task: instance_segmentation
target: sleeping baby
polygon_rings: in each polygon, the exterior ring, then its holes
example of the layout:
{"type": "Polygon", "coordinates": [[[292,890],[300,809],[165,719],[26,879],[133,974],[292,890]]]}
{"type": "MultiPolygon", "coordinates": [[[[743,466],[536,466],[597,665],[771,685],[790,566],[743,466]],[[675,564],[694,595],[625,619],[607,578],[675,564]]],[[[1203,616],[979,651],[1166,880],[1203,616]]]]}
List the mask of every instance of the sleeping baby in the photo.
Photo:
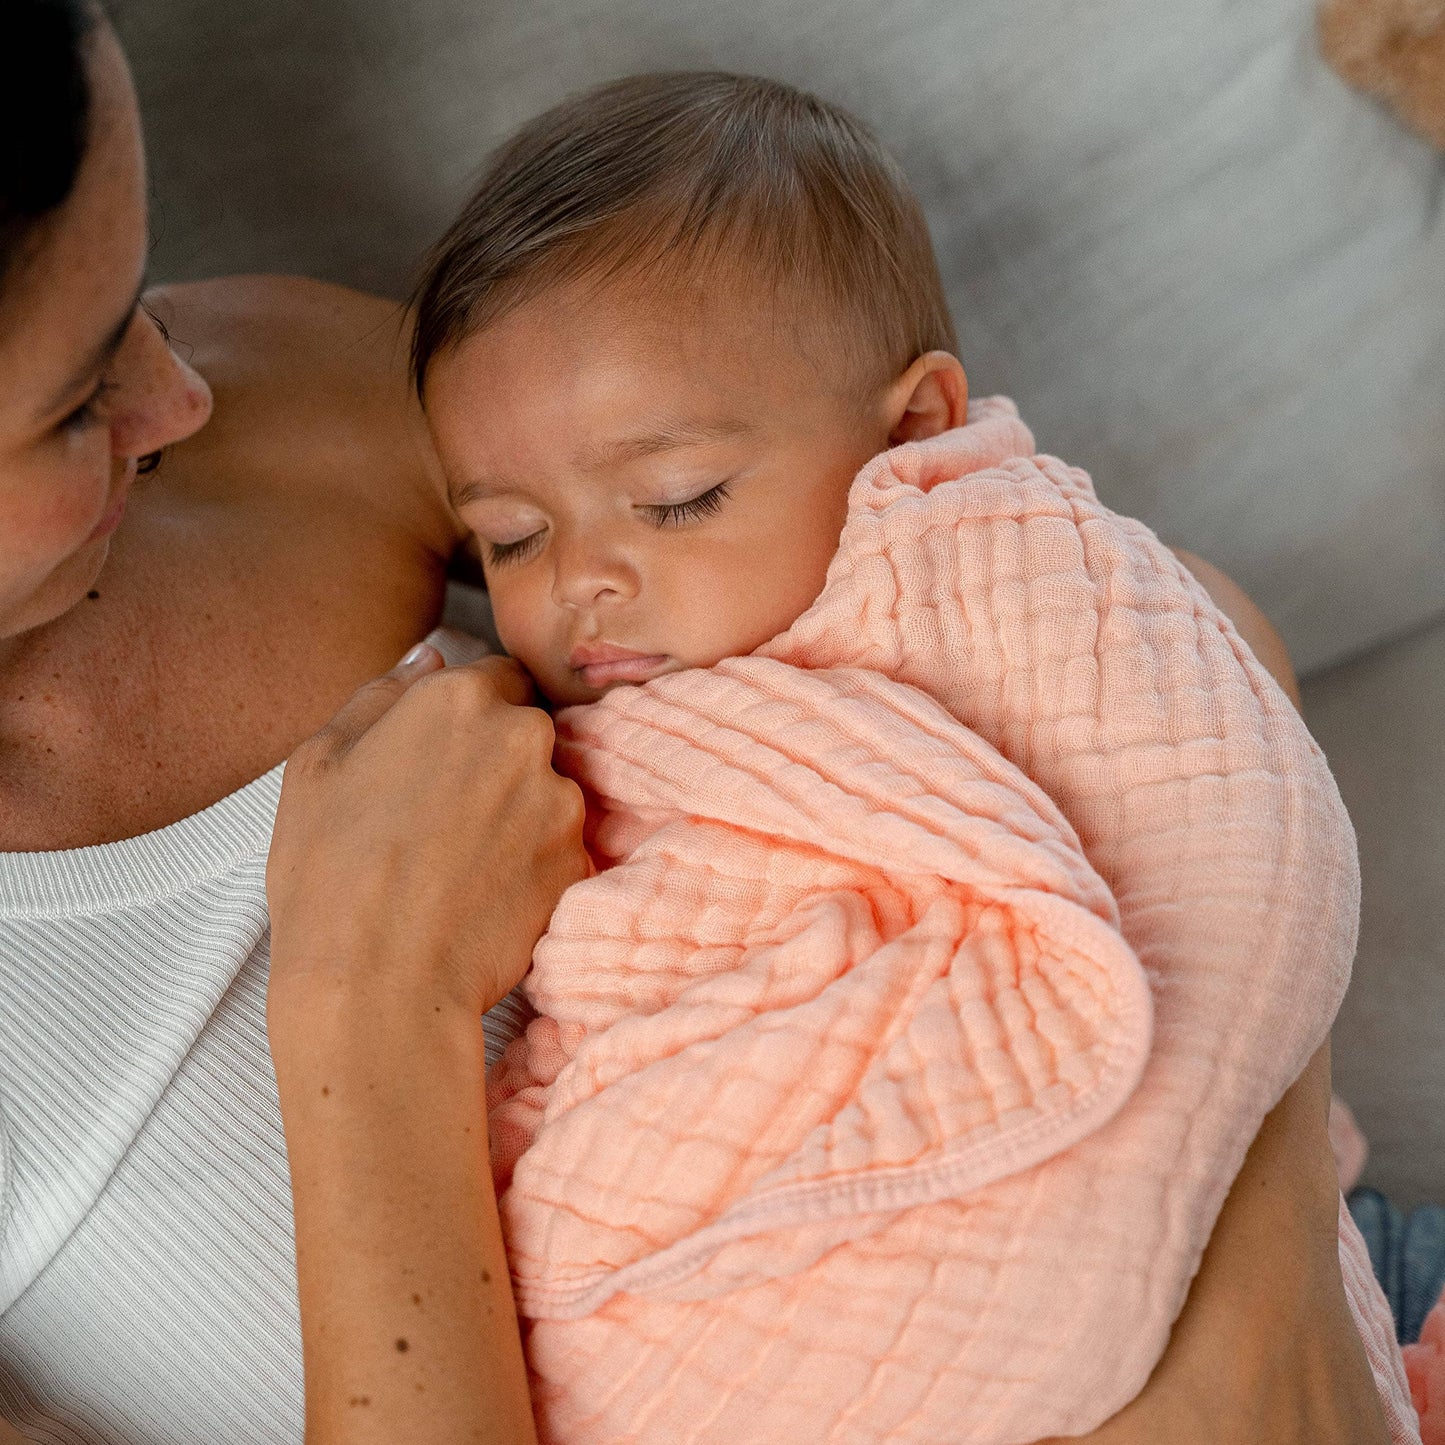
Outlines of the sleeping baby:
{"type": "MultiPolygon", "coordinates": [[[[1086,474],[1038,452],[1011,402],[970,400],[925,222],[897,167],[863,128],[837,108],[768,80],[680,73],[624,80],[555,108],[504,144],[430,262],[419,293],[414,370],[456,507],[479,547],[499,636],[557,709],[557,764],[584,787],[595,876],[564,895],[525,984],[538,1016],[492,1077],[489,1128],[542,1438],[558,1442],[1023,1442],[1091,1430],[1137,1394],[1161,1353],[1230,1184],[1262,1119],[1325,1037],[1349,975],[1357,891],[1352,833],[1322,757],[1281,692],[1188,571],[1147,529],[1102,507],[1086,474]]],[[[1364,1271],[1347,1271],[1359,1319],[1384,1307],[1364,1271]]],[[[1403,1400],[1397,1355],[1372,1355],[1382,1392],[1403,1400]]]]}

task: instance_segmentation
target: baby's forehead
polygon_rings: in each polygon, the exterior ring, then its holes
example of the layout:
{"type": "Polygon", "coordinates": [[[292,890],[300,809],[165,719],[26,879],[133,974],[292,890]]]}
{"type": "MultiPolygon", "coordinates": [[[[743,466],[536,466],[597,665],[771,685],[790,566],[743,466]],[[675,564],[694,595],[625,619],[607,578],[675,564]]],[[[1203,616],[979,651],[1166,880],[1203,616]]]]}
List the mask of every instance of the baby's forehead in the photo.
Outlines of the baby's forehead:
{"type": "Polygon", "coordinates": [[[638,271],[600,284],[576,278],[536,291],[438,361],[429,390],[428,412],[448,470],[462,484],[477,477],[495,481],[497,492],[525,492],[527,476],[631,479],[660,472],[698,473],[747,460],[778,444],[856,424],[865,409],[840,360],[838,342],[808,329],[795,311],[779,305],[766,287],[750,287],[743,277],[696,272],[681,279],[638,271]]]}
{"type": "Polygon", "coordinates": [[[706,387],[725,388],[735,410],[742,407],[747,396],[766,404],[782,393],[857,397],[860,375],[883,377],[891,361],[859,315],[830,296],[825,287],[802,278],[783,283],[763,265],[740,261],[713,261],[683,274],[641,275],[611,296],[611,318],[627,341],[643,333],[652,343],[639,351],[654,368],[669,374],[680,373],[706,387]]]}
{"type": "Polygon", "coordinates": [[[487,332],[514,350],[537,347],[557,367],[559,381],[606,405],[615,391],[645,390],[656,398],[655,411],[680,413],[677,424],[736,430],[754,412],[769,412],[782,396],[829,395],[846,391],[864,342],[847,334],[847,323],[825,299],[781,294],[777,288],[731,269],[716,268],[682,275],[637,271],[599,284],[582,277],[548,288],[516,307],[487,332]]]}
{"type": "Polygon", "coordinates": [[[585,469],[604,470],[657,456],[689,450],[711,448],[759,440],[762,430],[756,419],[740,413],[710,415],[683,411],[672,411],[639,418],[613,435],[598,437],[584,448],[577,461],[585,469]]]}

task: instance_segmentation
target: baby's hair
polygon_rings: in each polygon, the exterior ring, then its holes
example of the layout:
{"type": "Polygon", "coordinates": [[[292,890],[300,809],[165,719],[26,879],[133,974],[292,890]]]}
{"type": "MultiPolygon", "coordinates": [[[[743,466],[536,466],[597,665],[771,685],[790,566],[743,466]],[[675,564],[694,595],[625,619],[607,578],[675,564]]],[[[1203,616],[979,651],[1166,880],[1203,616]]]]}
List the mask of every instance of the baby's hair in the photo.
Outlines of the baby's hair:
{"type": "Polygon", "coordinates": [[[714,72],[673,72],[628,77],[566,100],[521,128],[492,155],[468,204],[429,254],[416,290],[412,372],[420,396],[431,360],[556,284],[583,278],[600,282],[625,274],[682,276],[718,264],[785,299],[835,346],[834,366],[854,384],[879,385],[929,349],[956,350],[956,340],[925,218],[896,162],[862,124],[838,107],[773,80],[714,72]]]}

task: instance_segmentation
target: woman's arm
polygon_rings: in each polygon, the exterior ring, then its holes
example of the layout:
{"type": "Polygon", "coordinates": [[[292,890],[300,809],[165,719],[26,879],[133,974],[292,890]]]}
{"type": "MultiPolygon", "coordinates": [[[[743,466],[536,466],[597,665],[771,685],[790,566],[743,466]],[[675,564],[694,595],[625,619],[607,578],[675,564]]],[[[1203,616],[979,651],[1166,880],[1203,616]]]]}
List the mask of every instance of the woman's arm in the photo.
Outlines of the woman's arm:
{"type": "Polygon", "coordinates": [[[543,713],[525,706],[520,670],[500,660],[441,672],[434,652],[362,690],[336,721],[288,762],[268,871],[274,935],[268,1017],[292,1172],[305,1369],[307,1445],[410,1441],[524,1445],[535,1437],[488,1159],[481,1014],[519,979],[560,892],[585,873],[580,793],[550,770],[551,725],[543,713]]]}
{"type": "Polygon", "coordinates": [[[478,1021],[422,1002],[318,997],[296,1021],[304,1033],[280,1065],[296,1217],[298,1278],[303,1323],[307,1445],[415,1440],[520,1445],[534,1439],[525,1371],[488,1159],[482,1034],[478,1021]]]}
{"type": "Polygon", "coordinates": [[[1389,1445],[1390,1439],[1372,1376],[1346,1300],[1339,1266],[1337,1227],[1338,1188],[1328,1147],[1329,1055],[1325,1045],[1266,1120],[1228,1197],[1165,1354],[1139,1397],[1105,1425],[1069,1445],[1389,1445]]]}
{"type": "MultiPolygon", "coordinates": [[[[1329,1050],[1326,1044],[1266,1119],[1226,1202],[1166,1352],[1138,1399],[1083,1441],[1092,1445],[1329,1445],[1389,1445],[1389,1436],[1368,1364],[1345,1297],[1338,1256],[1338,1184],[1328,1138],[1329,1050]]],[[[1287,649],[1261,612],[1228,576],[1189,553],[1177,553],[1298,707],[1299,695],[1287,649]]]]}

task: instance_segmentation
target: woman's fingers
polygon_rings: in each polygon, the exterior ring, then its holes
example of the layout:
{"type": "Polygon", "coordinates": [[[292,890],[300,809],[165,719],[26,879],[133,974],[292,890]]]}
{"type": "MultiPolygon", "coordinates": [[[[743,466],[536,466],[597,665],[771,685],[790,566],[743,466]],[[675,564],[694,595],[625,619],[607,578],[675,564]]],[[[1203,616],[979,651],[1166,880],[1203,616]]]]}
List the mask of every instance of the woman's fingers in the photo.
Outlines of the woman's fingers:
{"type": "Polygon", "coordinates": [[[297,749],[286,770],[266,875],[272,918],[272,1001],[301,1008],[312,1008],[315,991],[460,1006],[475,1017],[519,980],[562,890],[587,874],[580,791],[550,767],[554,740],[551,719],[532,706],[530,681],[518,664],[498,657],[451,669],[429,648],[358,691],[328,727],[297,749]]]}
{"type": "Polygon", "coordinates": [[[509,658],[490,656],[468,665],[488,676],[502,701],[515,706],[534,705],[536,700],[536,691],[530,676],[520,664],[509,658]]]}
{"type": "MultiPolygon", "coordinates": [[[[437,647],[422,642],[414,648],[390,671],[364,684],[316,737],[336,753],[347,751],[398,702],[416,682],[447,667],[437,647]]],[[[512,705],[527,705],[535,702],[535,689],[529,676],[521,666],[510,658],[488,656],[457,670],[471,670],[487,676],[500,700],[512,705]]]]}
{"type": "Polygon", "coordinates": [[[443,671],[472,672],[487,679],[490,693],[503,703],[517,707],[535,703],[535,688],[526,670],[510,658],[492,656],[449,670],[439,650],[425,642],[412,649],[394,668],[362,685],[326,726],[298,749],[298,755],[307,762],[333,761],[351,751],[420,680],[443,671]]]}
{"type": "Polygon", "coordinates": [[[413,648],[394,668],[360,687],[325,728],[312,740],[318,747],[339,754],[347,752],[405,693],[416,681],[445,667],[445,661],[435,647],[422,642],[413,648]]]}

